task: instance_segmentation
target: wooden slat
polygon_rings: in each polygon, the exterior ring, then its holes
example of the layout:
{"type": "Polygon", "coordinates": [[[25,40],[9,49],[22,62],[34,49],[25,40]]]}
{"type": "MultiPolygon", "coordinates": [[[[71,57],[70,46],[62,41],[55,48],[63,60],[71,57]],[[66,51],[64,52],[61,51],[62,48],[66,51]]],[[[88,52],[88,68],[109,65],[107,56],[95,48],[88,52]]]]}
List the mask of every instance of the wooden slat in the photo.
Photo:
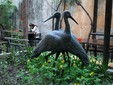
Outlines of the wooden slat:
{"type": "Polygon", "coordinates": [[[8,56],[12,53],[6,53],[4,54],[3,52],[1,55],[0,53],[0,58],[4,58],[4,56],[8,56]]]}
{"type": "Polygon", "coordinates": [[[3,37],[7,40],[11,40],[15,41],[16,40],[20,41],[24,41],[28,42],[30,40],[26,39],[21,39],[9,37],[3,37]]]}
{"type": "Polygon", "coordinates": [[[6,41],[0,41],[0,44],[6,44],[8,42],[6,41]]]}
{"type": "MultiPolygon", "coordinates": [[[[89,42],[89,44],[97,45],[104,46],[104,40],[102,39],[90,39],[89,42]]],[[[87,39],[83,39],[79,42],[82,44],[82,43],[87,44],[87,39]]],[[[113,40],[110,40],[110,47],[113,47],[113,40]]]]}

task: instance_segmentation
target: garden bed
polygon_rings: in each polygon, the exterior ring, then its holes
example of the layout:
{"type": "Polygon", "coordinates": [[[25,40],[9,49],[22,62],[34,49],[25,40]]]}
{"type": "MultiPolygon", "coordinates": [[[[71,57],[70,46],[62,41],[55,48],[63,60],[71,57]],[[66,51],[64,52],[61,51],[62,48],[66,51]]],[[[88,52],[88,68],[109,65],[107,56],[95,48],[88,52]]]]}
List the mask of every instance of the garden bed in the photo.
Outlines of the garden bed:
{"type": "Polygon", "coordinates": [[[49,58],[47,62],[45,62],[45,58],[44,56],[48,54],[46,53],[41,54],[38,58],[30,59],[31,51],[32,53],[32,48],[28,48],[26,53],[23,52],[21,53],[20,54],[14,51],[12,51],[10,55],[7,55],[10,57],[4,57],[0,58],[0,81],[1,85],[25,85],[25,84],[29,85],[33,84],[40,85],[61,85],[111,85],[113,81],[113,73],[106,71],[104,72],[102,69],[102,65],[98,64],[96,64],[98,60],[99,64],[101,61],[97,59],[93,59],[95,58],[93,56],[89,56],[91,57],[90,60],[91,61],[89,66],[87,67],[81,67],[81,61],[76,57],[70,54],[70,59],[71,65],[70,63],[70,68],[67,66],[69,65],[67,61],[64,61],[64,59],[62,55],[60,55],[58,59],[55,63],[55,67],[53,66],[55,55],[54,55],[50,57],[49,58]]]}

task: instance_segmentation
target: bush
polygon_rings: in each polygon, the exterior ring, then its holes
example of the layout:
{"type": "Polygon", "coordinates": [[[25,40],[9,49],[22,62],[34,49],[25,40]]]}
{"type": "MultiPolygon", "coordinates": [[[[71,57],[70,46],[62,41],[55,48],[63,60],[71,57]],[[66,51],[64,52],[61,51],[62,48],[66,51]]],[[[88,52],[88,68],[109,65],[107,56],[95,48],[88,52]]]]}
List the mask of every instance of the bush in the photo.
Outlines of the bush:
{"type": "Polygon", "coordinates": [[[46,53],[42,53],[39,57],[32,59],[29,58],[30,54],[31,56],[32,48],[28,47],[26,48],[28,52],[26,53],[21,53],[13,51],[12,52],[11,56],[0,59],[0,74],[1,76],[0,81],[1,85],[7,84],[8,85],[12,84],[13,85],[34,85],[111,85],[113,78],[113,74],[110,73],[106,71],[105,73],[102,69],[101,60],[99,60],[91,56],[90,61],[91,61],[89,66],[87,67],[81,67],[81,61],[76,57],[70,54],[70,59],[69,57],[70,65],[67,57],[65,61],[64,58],[62,54],[59,56],[57,61],[55,61],[55,55],[49,57],[47,63],[44,56],[48,54],[46,51],[46,53]]]}

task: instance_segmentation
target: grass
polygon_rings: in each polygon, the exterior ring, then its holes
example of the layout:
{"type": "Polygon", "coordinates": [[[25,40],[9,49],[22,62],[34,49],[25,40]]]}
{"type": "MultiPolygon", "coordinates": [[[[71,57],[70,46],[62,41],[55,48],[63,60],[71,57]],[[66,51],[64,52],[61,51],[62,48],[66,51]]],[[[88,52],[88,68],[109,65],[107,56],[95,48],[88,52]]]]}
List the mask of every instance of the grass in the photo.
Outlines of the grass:
{"type": "Polygon", "coordinates": [[[77,57],[70,54],[70,69],[68,65],[69,65],[67,61],[66,62],[61,54],[56,62],[53,60],[55,59],[55,55],[49,57],[48,61],[46,63],[45,61],[45,57],[43,57],[49,53],[45,52],[47,53],[42,53],[38,58],[30,59],[30,56],[32,52],[32,48],[28,47],[27,50],[29,52],[25,53],[20,53],[13,50],[12,51],[10,56],[9,57],[5,56],[4,58],[0,59],[0,84],[3,85],[112,85],[113,79],[113,74],[108,72],[107,71],[103,72],[101,63],[101,59],[100,58],[98,59],[93,56],[89,56],[90,58],[90,65],[87,67],[81,67],[81,62],[77,57]],[[53,66],[54,62],[55,62],[55,66],[53,66]]]}

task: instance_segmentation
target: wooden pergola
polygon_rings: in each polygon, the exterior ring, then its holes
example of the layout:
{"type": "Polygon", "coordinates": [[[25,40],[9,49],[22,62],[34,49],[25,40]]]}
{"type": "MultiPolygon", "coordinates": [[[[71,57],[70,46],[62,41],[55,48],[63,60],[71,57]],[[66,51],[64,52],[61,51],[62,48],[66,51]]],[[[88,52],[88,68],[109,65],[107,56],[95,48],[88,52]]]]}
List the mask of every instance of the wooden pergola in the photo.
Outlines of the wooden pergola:
{"type": "MultiPolygon", "coordinates": [[[[105,15],[105,19],[104,32],[104,42],[103,55],[104,56],[103,59],[103,63],[104,69],[107,69],[108,65],[109,58],[110,56],[109,52],[110,46],[109,47],[110,41],[110,35],[111,27],[112,13],[112,4],[113,0],[106,0],[106,4],[105,15]]],[[[93,16],[94,14],[93,19],[93,23],[94,21],[93,25],[93,29],[92,27],[93,31],[92,29],[93,33],[96,32],[97,26],[97,22],[98,10],[97,12],[98,8],[98,0],[94,0],[94,12],[93,16]]],[[[95,37],[97,36],[92,36],[93,39],[97,38],[95,37]]]]}

